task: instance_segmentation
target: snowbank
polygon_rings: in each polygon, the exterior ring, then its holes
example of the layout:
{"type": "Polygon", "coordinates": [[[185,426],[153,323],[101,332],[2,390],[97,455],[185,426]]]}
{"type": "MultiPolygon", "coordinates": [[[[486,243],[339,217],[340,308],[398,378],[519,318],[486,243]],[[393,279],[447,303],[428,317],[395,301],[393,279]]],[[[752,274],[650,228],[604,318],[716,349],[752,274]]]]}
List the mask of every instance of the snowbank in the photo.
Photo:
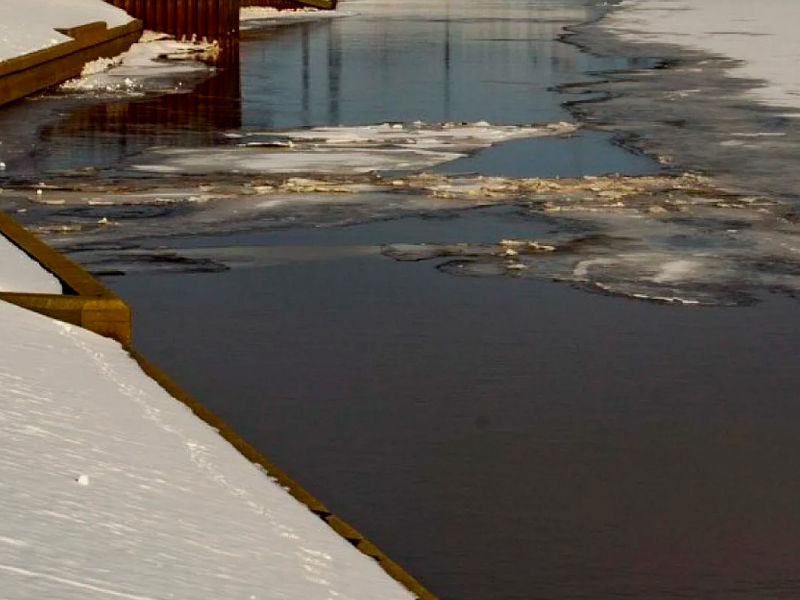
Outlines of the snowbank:
{"type": "Polygon", "coordinates": [[[797,25],[800,21],[800,4],[794,0],[762,0],[758,2],[746,2],[739,0],[626,0],[602,22],[603,27],[627,40],[681,45],[743,61],[742,65],[730,73],[735,76],[764,81],[764,85],[752,91],[751,95],[759,101],[773,105],[800,108],[800,69],[796,68],[800,60],[800,38],[797,34],[797,25]]]}
{"type": "Polygon", "coordinates": [[[382,571],[375,561],[361,554],[234,449],[213,430],[149,379],[118,344],[79,328],[0,302],[0,328],[4,340],[0,347],[0,437],[3,441],[0,468],[0,576],[5,599],[57,598],[61,600],[101,598],[291,600],[363,599],[406,600],[413,596],[382,571]]]}
{"type": "Polygon", "coordinates": [[[101,0],[3,0],[0,4],[0,61],[22,56],[55,45],[70,41],[71,38],[56,31],[95,22],[105,22],[109,28],[124,25],[132,21],[131,17],[125,12],[101,0]]]}
{"type": "Polygon", "coordinates": [[[43,268],[4,236],[0,234],[0,291],[5,292],[17,292],[61,294],[63,290],[59,280],[43,268]]]}

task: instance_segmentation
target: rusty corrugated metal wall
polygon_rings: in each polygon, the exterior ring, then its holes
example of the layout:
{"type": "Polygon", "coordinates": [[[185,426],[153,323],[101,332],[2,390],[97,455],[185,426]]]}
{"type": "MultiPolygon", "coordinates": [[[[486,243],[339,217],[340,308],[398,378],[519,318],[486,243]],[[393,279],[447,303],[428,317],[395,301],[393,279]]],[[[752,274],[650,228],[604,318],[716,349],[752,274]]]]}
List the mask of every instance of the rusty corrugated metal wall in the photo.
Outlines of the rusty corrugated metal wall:
{"type": "Polygon", "coordinates": [[[134,17],[142,20],[146,29],[172,34],[178,39],[204,38],[218,42],[223,48],[237,41],[239,30],[239,16],[240,0],[107,0],[105,1],[124,10],[134,17]]]}

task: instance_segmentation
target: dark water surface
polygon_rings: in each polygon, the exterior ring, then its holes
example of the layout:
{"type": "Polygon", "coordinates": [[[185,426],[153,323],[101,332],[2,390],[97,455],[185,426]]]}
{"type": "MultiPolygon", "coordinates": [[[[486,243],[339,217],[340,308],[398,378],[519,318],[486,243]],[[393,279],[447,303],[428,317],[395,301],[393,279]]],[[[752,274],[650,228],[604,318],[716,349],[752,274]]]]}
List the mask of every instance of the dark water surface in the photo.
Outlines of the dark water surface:
{"type": "Polygon", "coordinates": [[[594,295],[560,285],[517,279],[454,278],[442,275],[425,263],[393,263],[378,256],[340,257],[342,244],[411,236],[417,228],[448,230],[461,237],[478,222],[478,216],[439,222],[404,220],[344,229],[272,233],[267,248],[314,246],[305,260],[275,260],[275,265],[210,275],[134,276],[111,280],[115,290],[133,304],[135,340],[140,349],[340,515],[349,520],[442,598],[485,599],[664,598],[792,598],[797,596],[800,561],[800,469],[793,457],[800,451],[797,354],[800,326],[795,302],[778,297],[756,307],[688,309],[594,295]]]}
{"type": "MultiPolygon", "coordinates": [[[[395,242],[489,241],[541,235],[547,224],[517,219],[499,209],[440,219],[413,218],[349,227],[168,240],[171,247],[261,247],[260,265],[209,275],[129,275],[109,282],[133,306],[136,343],[145,353],[326,504],[357,527],[443,599],[496,600],[797,598],[800,593],[800,471],[793,457],[800,452],[800,372],[795,368],[800,328],[795,301],[776,296],[755,307],[689,309],[623,300],[529,279],[449,277],[425,263],[396,263],[375,254],[376,245],[395,242]]],[[[580,72],[632,64],[593,58],[553,39],[562,25],[595,17],[595,2],[490,2],[465,14],[356,18],[295,26],[257,35],[242,45],[242,125],[245,129],[408,120],[522,123],[569,118],[550,87],[582,77],[580,72]]],[[[575,137],[586,155],[563,153],[549,162],[505,145],[441,168],[530,175],[547,165],[602,165],[610,170],[640,170],[641,164],[597,134],[575,137]]]]}
{"type": "MultiPolygon", "coordinates": [[[[550,234],[550,220],[520,218],[513,209],[503,207],[334,228],[307,228],[210,236],[139,239],[136,244],[191,249],[219,247],[248,256],[247,267],[210,274],[130,274],[107,282],[134,307],[134,338],[139,349],[343,518],[352,523],[444,600],[800,598],[800,469],[793,458],[800,453],[800,372],[795,368],[800,331],[796,301],[776,295],[753,307],[688,309],[609,297],[535,279],[455,277],[439,273],[432,262],[402,263],[377,255],[381,243],[523,240],[550,234]]],[[[192,95],[82,108],[44,129],[37,146],[9,163],[10,178],[99,167],[98,177],[116,177],[122,162],[154,145],[201,147],[226,143],[224,133],[332,124],[467,121],[520,124],[571,119],[552,87],[589,78],[586,72],[636,67],[640,59],[597,58],[554,40],[563,27],[597,17],[603,3],[595,0],[405,1],[388,14],[370,10],[376,0],[350,0],[340,6],[360,16],[272,28],[248,34],[241,46],[242,70],[230,69],[192,95]]],[[[566,140],[528,140],[504,144],[438,169],[521,176],[648,171],[657,166],[610,143],[608,134],[586,131],[566,140]]]]}

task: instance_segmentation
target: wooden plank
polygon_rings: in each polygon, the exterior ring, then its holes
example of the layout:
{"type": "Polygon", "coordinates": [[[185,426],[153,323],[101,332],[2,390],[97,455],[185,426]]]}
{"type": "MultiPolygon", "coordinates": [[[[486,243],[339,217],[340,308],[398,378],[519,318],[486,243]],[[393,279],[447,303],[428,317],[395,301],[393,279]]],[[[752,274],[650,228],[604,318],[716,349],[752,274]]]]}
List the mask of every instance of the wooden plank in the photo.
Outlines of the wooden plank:
{"type": "Polygon", "coordinates": [[[19,57],[0,62],[0,106],[33,93],[61,83],[80,74],[86,63],[101,57],[112,57],[128,49],[141,36],[142,22],[137,20],[119,27],[107,29],[105,23],[91,23],[84,26],[62,30],[74,40],[19,57]]]}

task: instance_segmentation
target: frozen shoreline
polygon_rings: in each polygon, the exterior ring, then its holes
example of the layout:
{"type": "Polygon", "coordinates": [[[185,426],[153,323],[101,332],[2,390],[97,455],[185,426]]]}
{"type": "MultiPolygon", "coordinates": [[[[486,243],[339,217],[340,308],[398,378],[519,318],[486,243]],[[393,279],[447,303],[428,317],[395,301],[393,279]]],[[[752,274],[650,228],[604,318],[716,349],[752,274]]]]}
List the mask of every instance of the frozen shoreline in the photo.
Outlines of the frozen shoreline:
{"type": "Polygon", "coordinates": [[[731,76],[749,79],[759,86],[748,92],[749,96],[765,104],[800,109],[800,72],[796,66],[800,58],[800,41],[796,30],[800,17],[800,4],[791,0],[763,0],[757,3],[741,2],[737,0],[626,0],[604,18],[599,27],[627,41],[652,44],[673,44],[730,58],[741,62],[729,70],[731,76]]]}
{"type": "MultiPolygon", "coordinates": [[[[662,0],[639,0],[621,4],[601,21],[578,27],[568,41],[597,54],[645,58],[662,67],[605,73],[605,80],[569,88],[571,109],[579,119],[622,135],[627,146],[659,158],[663,163],[713,174],[723,187],[787,202],[788,210],[794,205],[800,192],[800,178],[793,167],[800,147],[800,120],[790,115],[800,115],[800,96],[794,96],[799,80],[789,61],[782,63],[782,69],[773,68],[781,61],[760,55],[759,44],[734,45],[730,40],[768,39],[780,47],[785,44],[778,32],[767,33],[779,17],[779,8],[787,2],[771,2],[764,6],[743,7],[732,0],[715,0],[710,6],[686,0],[670,4],[662,0]],[[750,25],[757,35],[749,36],[741,30],[750,25]],[[751,20],[744,24],[736,19],[747,14],[751,20]],[[593,94],[587,101],[581,97],[584,93],[593,94]],[[681,27],[694,35],[681,34],[681,27]],[[769,86],[760,84],[769,77],[769,86]],[[727,11],[726,4],[737,9],[727,11]]],[[[797,45],[787,38],[786,47],[792,54],[797,45]]]]}

